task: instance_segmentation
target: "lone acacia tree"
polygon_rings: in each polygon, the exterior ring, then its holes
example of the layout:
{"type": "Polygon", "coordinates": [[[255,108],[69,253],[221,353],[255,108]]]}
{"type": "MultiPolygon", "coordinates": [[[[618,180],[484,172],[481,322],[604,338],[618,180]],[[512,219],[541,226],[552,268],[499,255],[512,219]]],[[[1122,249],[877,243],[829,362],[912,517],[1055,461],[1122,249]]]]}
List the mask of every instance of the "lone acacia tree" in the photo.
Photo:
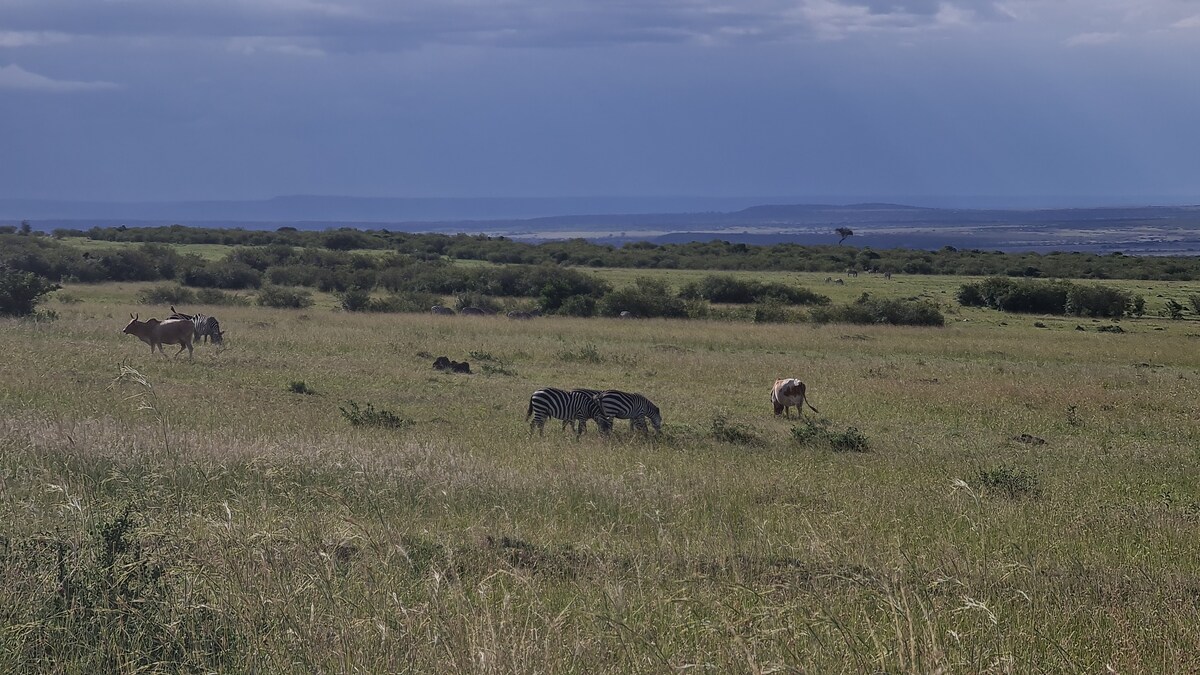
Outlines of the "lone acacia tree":
{"type": "Polygon", "coordinates": [[[838,244],[839,246],[843,243],[845,239],[853,235],[854,234],[853,230],[847,227],[839,227],[835,229],[835,233],[840,236],[838,244]]]}

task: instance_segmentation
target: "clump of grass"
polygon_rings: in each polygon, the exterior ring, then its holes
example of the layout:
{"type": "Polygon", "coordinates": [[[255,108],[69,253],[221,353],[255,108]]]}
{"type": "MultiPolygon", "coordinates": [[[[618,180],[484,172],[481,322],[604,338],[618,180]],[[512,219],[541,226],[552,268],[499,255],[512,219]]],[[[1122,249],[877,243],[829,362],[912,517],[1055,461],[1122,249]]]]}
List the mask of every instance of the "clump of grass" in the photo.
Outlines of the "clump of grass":
{"type": "Polygon", "coordinates": [[[1042,495],[1041,480],[1029,470],[1004,466],[995,468],[979,470],[976,477],[977,483],[987,491],[993,491],[1012,499],[1032,498],[1036,499],[1042,495]]]}
{"type": "Polygon", "coordinates": [[[342,415],[352,426],[368,426],[395,429],[400,429],[412,426],[415,422],[386,409],[375,409],[373,405],[369,403],[362,407],[356,402],[350,399],[345,407],[340,405],[339,409],[342,415]]]}
{"type": "Polygon", "coordinates": [[[796,426],[792,428],[793,439],[802,445],[825,444],[836,452],[870,452],[870,439],[857,428],[852,426],[840,431],[830,429],[827,421],[818,421],[806,420],[804,426],[796,426]]]}
{"type": "Polygon", "coordinates": [[[1118,333],[1125,333],[1124,329],[1119,325],[1113,324],[1106,324],[1098,327],[1097,332],[1118,333]]]}
{"type": "Polygon", "coordinates": [[[316,391],[307,385],[305,381],[301,380],[299,381],[293,381],[289,383],[288,390],[293,393],[303,395],[312,395],[316,394],[316,391]]]}
{"type": "Polygon", "coordinates": [[[63,304],[76,304],[82,302],[82,298],[70,292],[63,291],[55,294],[54,298],[59,302],[63,304]]]}
{"type": "Polygon", "coordinates": [[[486,375],[496,375],[514,377],[518,374],[516,371],[501,364],[493,365],[489,363],[483,363],[481,367],[481,372],[486,375]]]}
{"type": "Polygon", "coordinates": [[[595,344],[586,344],[577,351],[566,351],[560,352],[559,357],[561,360],[569,362],[579,362],[599,364],[604,362],[605,358],[599,351],[595,344]]]}
{"type": "Polygon", "coordinates": [[[730,421],[725,415],[717,415],[712,419],[710,435],[718,441],[741,445],[761,445],[762,441],[760,437],[751,430],[746,424],[730,421]]]}
{"type": "Polygon", "coordinates": [[[477,350],[473,350],[469,352],[469,357],[474,360],[484,362],[484,361],[499,362],[500,360],[492,354],[490,352],[477,350]]]}

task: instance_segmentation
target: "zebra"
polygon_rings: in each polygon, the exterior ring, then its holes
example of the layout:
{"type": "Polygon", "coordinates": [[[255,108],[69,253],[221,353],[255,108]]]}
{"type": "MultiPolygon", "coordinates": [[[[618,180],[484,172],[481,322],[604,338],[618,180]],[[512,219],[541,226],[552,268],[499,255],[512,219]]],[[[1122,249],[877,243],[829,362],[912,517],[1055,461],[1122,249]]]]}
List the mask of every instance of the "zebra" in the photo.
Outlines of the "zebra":
{"type": "Polygon", "coordinates": [[[216,317],[201,314],[189,315],[180,313],[172,305],[170,319],[184,319],[192,321],[194,325],[194,340],[210,341],[212,344],[223,345],[223,332],[216,317]]]}
{"type": "MultiPolygon", "coordinates": [[[[571,389],[570,393],[573,394],[579,393],[591,397],[595,397],[601,394],[602,390],[598,390],[583,388],[571,389]]],[[[571,420],[563,419],[562,426],[564,431],[569,423],[574,431],[575,428],[575,422],[572,418],[571,420]]]]}
{"type": "Polygon", "coordinates": [[[567,421],[579,421],[575,436],[580,437],[586,429],[586,421],[590,418],[596,421],[602,434],[606,435],[611,431],[612,423],[605,417],[597,397],[576,391],[570,392],[554,388],[543,388],[532,393],[525,418],[529,420],[533,416],[530,426],[530,434],[535,426],[542,436],[546,418],[551,417],[564,420],[564,428],[567,421]]]}
{"type": "Polygon", "coordinates": [[[435,305],[431,307],[431,313],[439,315],[452,316],[456,314],[453,309],[439,305],[435,305]]]}
{"type": "Polygon", "coordinates": [[[610,420],[617,419],[630,419],[631,429],[639,429],[647,433],[646,419],[655,427],[656,433],[661,431],[661,413],[658,407],[643,395],[636,393],[632,394],[615,390],[602,391],[597,397],[603,410],[603,415],[610,420]]]}

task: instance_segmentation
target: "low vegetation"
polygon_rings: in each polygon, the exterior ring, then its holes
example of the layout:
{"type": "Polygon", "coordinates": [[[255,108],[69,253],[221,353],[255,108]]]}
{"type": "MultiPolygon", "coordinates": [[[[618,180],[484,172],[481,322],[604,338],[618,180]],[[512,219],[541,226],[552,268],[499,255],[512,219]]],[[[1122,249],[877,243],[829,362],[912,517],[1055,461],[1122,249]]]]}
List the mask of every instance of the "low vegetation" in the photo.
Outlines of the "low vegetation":
{"type": "Polygon", "coordinates": [[[961,286],[957,294],[958,302],[965,306],[987,307],[1008,312],[1119,318],[1144,314],[1145,299],[1115,288],[1098,284],[1079,284],[1064,280],[1043,281],[1010,279],[1001,277],[993,277],[961,286]]]}
{"type": "MultiPolygon", "coordinates": [[[[1111,320],[1023,316],[955,303],[955,291],[973,278],[863,276],[827,291],[830,304],[720,303],[668,295],[688,310],[707,306],[714,318],[601,320],[549,315],[531,321],[343,311],[336,293],[305,285],[315,304],[306,308],[221,306],[221,326],[237,335],[236,349],[196,348],[195,358],[163,358],[118,331],[142,294],[163,280],[63,284],[78,302],[56,303],[58,322],[0,319],[0,354],[20,355],[4,362],[0,401],[0,672],[480,672],[1191,672],[1199,670],[1200,478],[1195,470],[1200,360],[1191,308],[1177,322],[1158,316],[1164,302],[1200,290],[1175,282],[1136,286],[1151,305],[1145,316],[1122,317],[1123,335],[1097,333],[1111,320]],[[554,421],[532,435],[524,416],[531,391],[544,386],[614,388],[647,394],[664,413],[663,434],[644,435],[620,421],[606,439],[590,427],[581,440],[554,421]],[[877,300],[930,304],[945,316],[941,330],[871,323],[729,323],[721,314],[771,307],[802,315],[877,300]],[[821,414],[788,420],[772,415],[769,387],[779,377],[802,377],[821,414]],[[442,375],[429,367],[440,354],[470,360],[480,374],[442,375]]],[[[656,278],[674,290],[708,275],[640,269],[586,277],[649,294],[656,278]]],[[[755,275],[755,280],[799,287],[814,277],[755,275]]],[[[238,260],[269,277],[266,249],[238,260]]],[[[487,293],[484,297],[532,305],[535,297],[487,293]]],[[[887,306],[852,310],[887,317],[887,306]]]]}

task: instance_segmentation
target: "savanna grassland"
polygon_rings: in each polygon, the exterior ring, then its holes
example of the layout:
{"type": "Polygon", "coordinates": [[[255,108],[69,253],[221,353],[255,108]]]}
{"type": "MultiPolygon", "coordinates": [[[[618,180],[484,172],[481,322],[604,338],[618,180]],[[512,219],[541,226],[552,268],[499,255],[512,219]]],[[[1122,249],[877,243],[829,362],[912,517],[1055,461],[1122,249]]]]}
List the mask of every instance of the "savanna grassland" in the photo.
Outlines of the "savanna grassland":
{"type": "MultiPolygon", "coordinates": [[[[946,328],[738,323],[717,321],[467,317],[336,312],[325,295],[311,308],[188,307],[220,316],[228,345],[197,347],[194,359],[151,356],[146,345],[119,332],[132,312],[163,317],[167,308],[135,304],[141,284],[70,285],[46,303],[57,321],[0,321],[0,671],[9,672],[844,672],[1175,672],[1200,670],[1200,425],[1200,322],[1124,319],[1122,334],[1096,332],[1106,322],[951,308],[957,278],[855,279],[836,289],[807,281],[839,302],[867,292],[932,296],[948,311],[946,328]],[[620,420],[610,440],[591,429],[579,441],[552,421],[540,438],[523,421],[530,392],[541,386],[616,388],[644,392],[663,409],[663,435],[642,439],[620,420]],[[796,376],[808,383],[815,426],[772,416],[768,395],[774,378],[796,376]],[[394,428],[349,424],[351,404],[394,413],[394,428]],[[430,370],[439,355],[472,363],[469,377],[430,370]]],[[[1171,282],[1141,282],[1153,311],[1157,296],[1189,291],[1171,282]]]]}

